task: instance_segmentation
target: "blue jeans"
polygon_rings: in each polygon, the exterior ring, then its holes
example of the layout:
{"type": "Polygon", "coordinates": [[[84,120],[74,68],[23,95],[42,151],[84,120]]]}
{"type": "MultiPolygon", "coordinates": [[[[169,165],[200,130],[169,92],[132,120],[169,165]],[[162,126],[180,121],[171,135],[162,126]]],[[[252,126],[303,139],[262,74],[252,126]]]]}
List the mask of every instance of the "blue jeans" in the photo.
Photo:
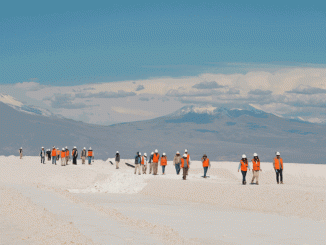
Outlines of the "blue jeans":
{"type": "Polygon", "coordinates": [[[52,156],[52,164],[56,164],[56,156],[52,156]]]}
{"type": "Polygon", "coordinates": [[[176,173],[179,174],[180,172],[180,163],[176,164],[175,165],[176,173]]]}
{"type": "Polygon", "coordinates": [[[162,166],[162,172],[164,175],[165,171],[165,166],[162,166]]]}
{"type": "Polygon", "coordinates": [[[242,172],[243,180],[243,184],[246,180],[246,177],[247,171],[240,171],[242,172]]]}
{"type": "Polygon", "coordinates": [[[91,164],[92,157],[90,156],[88,156],[88,164],[91,164]]]}
{"type": "Polygon", "coordinates": [[[208,167],[204,167],[204,176],[205,178],[207,173],[208,167]]]}
{"type": "Polygon", "coordinates": [[[44,165],[45,157],[41,157],[41,163],[43,163],[44,165]]]}

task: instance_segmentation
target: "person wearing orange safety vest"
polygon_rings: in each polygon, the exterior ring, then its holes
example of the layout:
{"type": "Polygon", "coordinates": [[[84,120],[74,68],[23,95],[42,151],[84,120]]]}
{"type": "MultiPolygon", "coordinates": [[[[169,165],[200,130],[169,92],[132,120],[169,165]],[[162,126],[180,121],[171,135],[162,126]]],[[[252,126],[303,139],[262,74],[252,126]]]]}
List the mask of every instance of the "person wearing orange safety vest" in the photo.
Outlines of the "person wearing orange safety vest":
{"type": "Polygon", "coordinates": [[[185,149],[185,153],[183,153],[187,155],[187,158],[189,165],[187,172],[187,176],[188,175],[190,167],[191,162],[190,155],[191,154],[189,154],[187,149],[185,149]]]}
{"type": "Polygon", "coordinates": [[[254,184],[254,180],[256,179],[256,183],[258,186],[259,182],[258,183],[259,179],[259,172],[262,171],[260,167],[260,160],[257,153],[255,153],[253,154],[254,158],[252,159],[253,169],[252,167],[253,176],[251,182],[251,184],[254,184]]]}
{"type": "Polygon", "coordinates": [[[204,154],[202,159],[201,160],[203,165],[204,171],[204,176],[202,177],[207,178],[206,174],[207,174],[208,167],[210,167],[210,160],[208,159],[206,154],[204,154]]]}
{"type": "Polygon", "coordinates": [[[277,184],[281,183],[282,185],[283,183],[283,171],[284,167],[283,164],[283,160],[280,156],[280,154],[281,153],[277,152],[273,162],[273,166],[276,173],[276,176],[277,184]],[[280,183],[279,180],[279,176],[280,178],[280,183]]]}
{"type": "Polygon", "coordinates": [[[181,167],[183,170],[183,180],[186,180],[187,173],[189,168],[189,161],[187,157],[187,154],[184,154],[182,159],[181,160],[181,167]]]}
{"type": "Polygon", "coordinates": [[[153,175],[157,175],[158,168],[158,164],[160,157],[160,156],[157,149],[154,151],[152,163],[153,167],[153,175]]]}
{"type": "Polygon", "coordinates": [[[55,164],[56,166],[56,159],[57,155],[55,147],[53,147],[51,155],[52,157],[52,164],[55,164]]]}
{"type": "Polygon", "coordinates": [[[238,173],[241,168],[241,171],[243,178],[242,184],[245,185],[246,185],[246,176],[248,168],[250,171],[250,164],[249,166],[247,158],[245,154],[242,155],[242,160],[241,158],[240,163],[238,169],[238,173]]]}
{"type": "Polygon", "coordinates": [[[66,164],[65,165],[66,159],[66,155],[65,148],[62,148],[62,150],[60,154],[61,154],[61,166],[65,166],[66,164]]]}
{"type": "Polygon", "coordinates": [[[70,159],[70,152],[67,146],[65,147],[66,157],[66,164],[67,166],[70,159]]]}
{"type": "Polygon", "coordinates": [[[56,151],[57,155],[56,161],[59,161],[60,157],[60,153],[61,153],[59,149],[58,147],[56,151]]]}
{"type": "Polygon", "coordinates": [[[162,166],[162,175],[165,175],[165,168],[167,165],[167,158],[165,153],[163,153],[160,161],[160,165],[162,166]]]}
{"type": "Polygon", "coordinates": [[[144,154],[141,159],[142,171],[143,174],[146,174],[147,166],[147,153],[144,153],[144,154]]]}
{"type": "Polygon", "coordinates": [[[91,161],[93,158],[93,163],[94,161],[94,153],[91,147],[90,147],[87,154],[88,158],[88,164],[91,165],[91,161]]]}

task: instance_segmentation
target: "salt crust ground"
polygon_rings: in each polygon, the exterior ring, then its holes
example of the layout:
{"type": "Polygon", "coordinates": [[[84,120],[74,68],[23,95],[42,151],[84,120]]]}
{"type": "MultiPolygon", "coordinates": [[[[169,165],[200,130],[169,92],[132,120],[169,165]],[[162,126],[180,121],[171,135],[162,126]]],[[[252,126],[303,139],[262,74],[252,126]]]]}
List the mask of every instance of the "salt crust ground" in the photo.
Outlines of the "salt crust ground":
{"type": "MultiPolygon", "coordinates": [[[[123,163],[133,160],[122,160],[119,171],[107,161],[96,160],[92,165],[80,165],[56,166],[47,161],[45,165],[40,163],[39,157],[25,157],[21,160],[16,156],[0,157],[1,166],[0,177],[1,208],[0,219],[0,244],[323,244],[326,239],[324,232],[326,217],[326,165],[285,164],[284,175],[284,185],[277,185],[271,163],[263,163],[259,186],[253,185],[241,186],[241,174],[237,172],[238,163],[228,162],[212,162],[212,167],[209,171],[209,179],[201,178],[203,171],[200,162],[193,162],[187,181],[181,180],[181,175],[177,176],[171,162],[168,162],[165,176],[134,175],[134,170],[123,163]],[[266,235],[274,232],[283,225],[288,224],[275,237],[266,235]],[[236,228],[242,230],[241,224],[245,225],[244,229],[249,231],[250,235],[240,232],[230,231],[236,228]],[[232,227],[228,230],[221,232],[225,226],[232,227]],[[245,218],[236,221],[235,215],[245,218]],[[301,227],[299,223],[310,225],[301,227]],[[309,227],[315,227],[311,232],[309,227]]],[[[248,172],[247,183],[251,180],[252,174],[248,172]]]]}

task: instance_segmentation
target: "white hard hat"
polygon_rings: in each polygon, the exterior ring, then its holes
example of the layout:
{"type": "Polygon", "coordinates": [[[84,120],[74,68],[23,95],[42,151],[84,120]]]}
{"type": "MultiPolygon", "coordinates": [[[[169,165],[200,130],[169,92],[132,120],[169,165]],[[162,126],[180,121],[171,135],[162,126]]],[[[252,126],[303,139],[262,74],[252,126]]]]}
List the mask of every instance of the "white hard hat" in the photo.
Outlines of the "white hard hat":
{"type": "Polygon", "coordinates": [[[76,147],[77,146],[74,146],[74,150],[76,147]]]}
{"type": "Polygon", "coordinates": [[[67,149],[69,147],[66,146],[65,148],[67,149]]]}
{"type": "Polygon", "coordinates": [[[147,153],[144,153],[144,156],[147,156],[147,153]]]}
{"type": "Polygon", "coordinates": [[[85,149],[86,149],[86,147],[82,148],[85,149]]]}
{"type": "Polygon", "coordinates": [[[185,148],[185,152],[188,152],[187,148],[186,150],[185,148]]]}
{"type": "Polygon", "coordinates": [[[139,152],[139,155],[141,155],[141,152],[139,152]]]}
{"type": "Polygon", "coordinates": [[[279,156],[280,154],[280,152],[276,152],[276,155],[279,156]]]}
{"type": "Polygon", "coordinates": [[[183,157],[186,158],[187,156],[187,154],[184,154],[183,157]]]}
{"type": "Polygon", "coordinates": [[[44,149],[43,145],[42,148],[43,149],[44,149]]]}
{"type": "Polygon", "coordinates": [[[91,146],[89,149],[90,150],[92,150],[91,146]]]}
{"type": "Polygon", "coordinates": [[[22,148],[23,147],[19,148],[22,149],[22,148]]]}
{"type": "Polygon", "coordinates": [[[164,156],[167,154],[165,153],[161,154],[164,156]]]}
{"type": "Polygon", "coordinates": [[[155,153],[158,153],[158,150],[156,148],[155,153]]]}
{"type": "Polygon", "coordinates": [[[255,157],[259,155],[256,153],[253,154],[254,158],[255,157]]]}
{"type": "Polygon", "coordinates": [[[63,151],[66,149],[62,148],[63,151]]]}
{"type": "Polygon", "coordinates": [[[176,154],[180,154],[178,150],[176,153],[176,154]]]}
{"type": "Polygon", "coordinates": [[[151,155],[155,154],[153,153],[155,152],[151,152],[151,155]]]}
{"type": "Polygon", "coordinates": [[[242,158],[245,159],[246,157],[245,153],[244,155],[243,153],[242,158]]]}
{"type": "Polygon", "coordinates": [[[119,151],[116,151],[116,153],[119,153],[119,151]]]}
{"type": "Polygon", "coordinates": [[[56,149],[59,150],[59,148],[56,149]]]}

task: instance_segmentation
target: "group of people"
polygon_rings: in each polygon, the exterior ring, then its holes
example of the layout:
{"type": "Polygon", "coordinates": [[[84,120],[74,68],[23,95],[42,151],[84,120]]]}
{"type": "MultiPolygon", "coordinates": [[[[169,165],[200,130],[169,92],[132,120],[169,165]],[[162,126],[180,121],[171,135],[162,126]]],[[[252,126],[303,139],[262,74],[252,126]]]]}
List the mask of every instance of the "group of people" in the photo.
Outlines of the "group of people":
{"type": "MultiPolygon", "coordinates": [[[[70,158],[70,152],[67,146],[61,150],[59,148],[55,148],[55,146],[53,146],[52,150],[48,149],[46,152],[43,146],[41,149],[40,155],[41,159],[41,163],[45,164],[45,158],[47,154],[47,156],[49,161],[50,161],[52,156],[52,164],[56,165],[59,160],[61,159],[61,166],[65,166],[69,164],[70,158]]],[[[94,153],[91,146],[87,152],[86,147],[84,147],[81,153],[82,164],[85,164],[86,158],[88,158],[88,163],[90,166],[92,159],[94,162],[94,153]]],[[[72,150],[71,155],[73,162],[74,165],[78,165],[77,164],[78,151],[76,145],[72,150]]]]}

